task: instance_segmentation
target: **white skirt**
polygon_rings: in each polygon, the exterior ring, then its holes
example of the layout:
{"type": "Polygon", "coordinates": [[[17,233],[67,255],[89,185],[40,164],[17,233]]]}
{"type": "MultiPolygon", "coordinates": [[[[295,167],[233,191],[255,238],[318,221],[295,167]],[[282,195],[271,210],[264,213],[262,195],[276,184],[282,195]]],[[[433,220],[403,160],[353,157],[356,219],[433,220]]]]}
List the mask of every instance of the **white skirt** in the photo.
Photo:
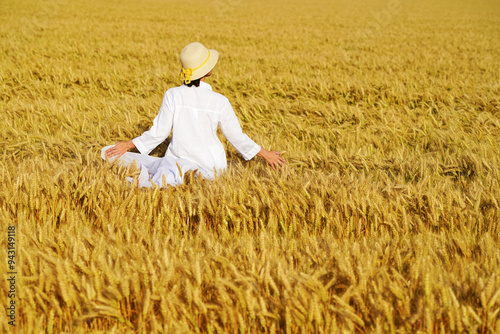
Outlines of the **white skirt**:
{"type": "MultiPolygon", "coordinates": [[[[116,161],[126,167],[132,166],[135,160],[136,165],[140,170],[138,181],[138,187],[152,188],[154,184],[160,187],[176,186],[183,183],[183,177],[186,172],[197,170],[204,178],[214,180],[214,172],[209,172],[204,170],[196,164],[186,159],[177,159],[167,156],[160,158],[138,153],[126,152],[117,160],[116,157],[107,158],[105,152],[114,145],[104,147],[101,151],[101,158],[110,162],[116,161]]],[[[127,180],[133,183],[133,178],[128,177],[127,180]]]]}

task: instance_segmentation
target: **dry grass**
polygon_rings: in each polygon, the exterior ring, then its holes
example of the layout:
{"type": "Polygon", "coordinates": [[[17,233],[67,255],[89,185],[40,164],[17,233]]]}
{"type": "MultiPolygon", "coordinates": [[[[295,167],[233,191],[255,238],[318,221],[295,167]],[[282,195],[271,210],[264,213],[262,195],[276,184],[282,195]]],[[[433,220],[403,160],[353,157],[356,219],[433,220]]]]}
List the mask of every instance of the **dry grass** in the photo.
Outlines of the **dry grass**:
{"type": "MultiPolygon", "coordinates": [[[[214,0],[210,2],[185,1],[45,2],[4,0],[0,8],[0,116],[0,209],[2,258],[6,259],[7,225],[18,226],[17,327],[9,327],[4,312],[0,312],[0,330],[23,333],[154,332],[467,332],[500,333],[500,145],[500,7],[495,1],[383,1],[333,2],[322,0],[306,2],[214,0]],[[221,59],[210,84],[231,100],[246,133],[263,146],[285,151],[289,164],[280,174],[269,169],[261,159],[245,163],[228,145],[229,171],[212,182],[195,179],[189,184],[172,189],[139,190],[127,186],[124,178],[137,172],[119,169],[102,162],[98,156],[102,146],[137,136],[150,126],[166,90],[178,84],[178,53],[186,43],[197,40],[220,51],[221,59]]],[[[0,281],[0,305],[8,305],[6,275],[0,281]]],[[[165,143],[154,154],[162,155],[165,143]]]]}

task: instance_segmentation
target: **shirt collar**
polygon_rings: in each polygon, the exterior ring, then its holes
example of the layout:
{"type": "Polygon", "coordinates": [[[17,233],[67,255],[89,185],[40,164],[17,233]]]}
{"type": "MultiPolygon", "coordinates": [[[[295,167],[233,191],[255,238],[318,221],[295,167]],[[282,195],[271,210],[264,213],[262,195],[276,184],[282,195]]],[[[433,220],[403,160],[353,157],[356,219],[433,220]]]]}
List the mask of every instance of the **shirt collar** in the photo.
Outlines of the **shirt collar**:
{"type": "Polygon", "coordinates": [[[205,82],[201,81],[200,82],[200,87],[212,91],[211,85],[205,82]]]}

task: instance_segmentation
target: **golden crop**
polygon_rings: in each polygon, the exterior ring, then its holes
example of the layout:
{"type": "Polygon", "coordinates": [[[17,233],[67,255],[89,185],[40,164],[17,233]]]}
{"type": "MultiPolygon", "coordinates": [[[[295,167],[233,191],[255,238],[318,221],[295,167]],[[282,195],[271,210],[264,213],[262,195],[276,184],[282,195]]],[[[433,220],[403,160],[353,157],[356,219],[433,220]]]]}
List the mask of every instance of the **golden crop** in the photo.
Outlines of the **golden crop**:
{"type": "MultiPolygon", "coordinates": [[[[17,226],[17,326],[10,326],[5,312],[0,312],[0,332],[39,333],[82,333],[99,332],[128,333],[373,332],[500,333],[500,236],[500,8],[497,1],[338,0],[292,1],[279,0],[137,1],[2,0],[0,7],[0,155],[0,270],[7,273],[7,225],[17,226]],[[220,51],[221,59],[208,83],[230,100],[246,133],[264,147],[282,151],[289,163],[281,172],[274,172],[260,159],[245,162],[227,142],[229,171],[212,182],[197,179],[176,188],[143,190],[128,186],[125,177],[138,173],[100,161],[100,147],[138,136],[151,125],[167,89],[179,84],[179,51],[193,40],[220,51]]],[[[8,306],[6,273],[0,278],[0,306],[8,306]]],[[[162,155],[167,147],[165,142],[153,154],[162,155]]]]}

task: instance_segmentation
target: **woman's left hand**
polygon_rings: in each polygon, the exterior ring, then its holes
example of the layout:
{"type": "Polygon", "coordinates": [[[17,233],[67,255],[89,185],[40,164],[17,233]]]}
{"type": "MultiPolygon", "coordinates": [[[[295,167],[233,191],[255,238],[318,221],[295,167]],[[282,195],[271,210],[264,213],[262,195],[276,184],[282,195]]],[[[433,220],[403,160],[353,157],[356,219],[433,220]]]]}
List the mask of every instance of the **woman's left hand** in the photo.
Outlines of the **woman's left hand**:
{"type": "Polygon", "coordinates": [[[115,157],[115,155],[118,159],[120,157],[129,150],[133,148],[135,148],[135,144],[134,144],[131,139],[130,141],[123,142],[119,142],[114,146],[110,148],[106,151],[106,156],[109,158],[115,157]]]}

